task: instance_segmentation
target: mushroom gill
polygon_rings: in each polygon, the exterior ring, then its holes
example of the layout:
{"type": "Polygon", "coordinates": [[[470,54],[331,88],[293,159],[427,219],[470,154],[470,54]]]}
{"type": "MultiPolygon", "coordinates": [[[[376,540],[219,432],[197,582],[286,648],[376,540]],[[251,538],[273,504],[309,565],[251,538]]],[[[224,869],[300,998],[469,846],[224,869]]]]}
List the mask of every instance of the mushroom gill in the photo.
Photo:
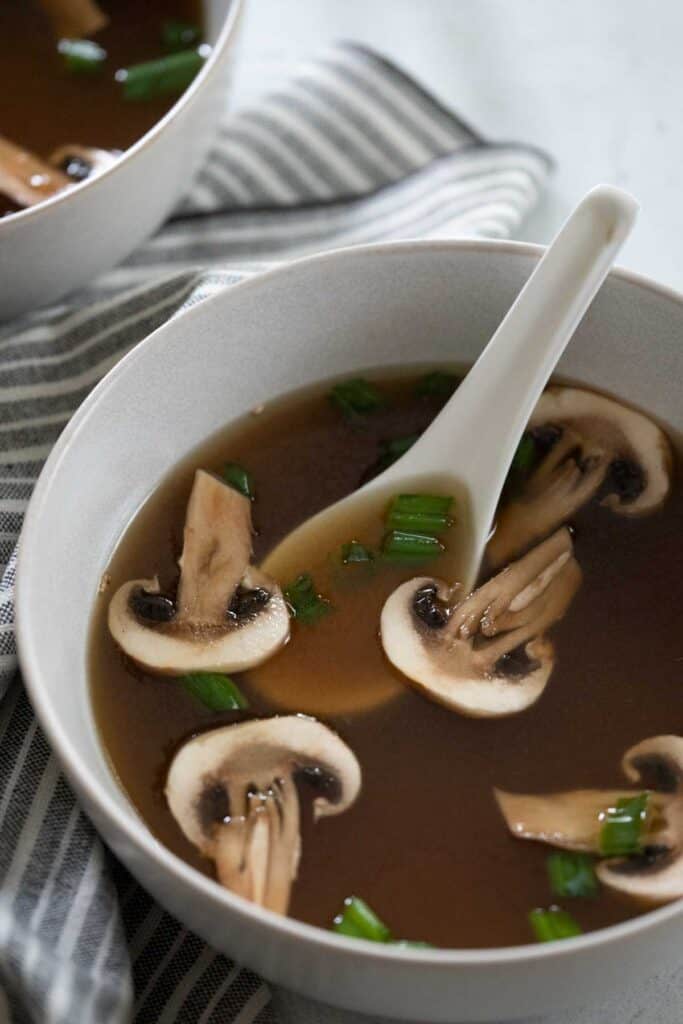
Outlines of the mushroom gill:
{"type": "Polygon", "coordinates": [[[162,593],[158,579],[136,579],[124,584],[116,591],[109,606],[108,623],[112,637],[129,657],[150,671],[161,674],[179,675],[197,671],[232,672],[258,665],[277,651],[289,638],[289,615],[281,590],[273,580],[250,563],[252,551],[251,505],[248,499],[211,474],[198,469],[187,509],[182,556],[179,561],[180,577],[175,598],[162,593]]]}
{"type": "Polygon", "coordinates": [[[187,838],[206,856],[214,861],[219,883],[237,894],[281,914],[287,913],[292,883],[296,877],[301,849],[298,780],[309,784],[315,792],[313,807],[314,819],[342,813],[355,801],[361,787],[361,770],[354,753],[336,734],[318,721],[302,716],[286,716],[231,725],[210,731],[188,741],[175,756],[168,772],[165,794],[173,816],[187,838]]]}
{"type": "Polygon", "coordinates": [[[630,783],[640,788],[633,790],[579,790],[543,795],[512,794],[501,790],[495,790],[496,801],[510,831],[516,838],[540,841],[559,848],[586,851],[602,858],[596,868],[597,877],[608,887],[653,904],[664,903],[683,897],[683,736],[663,735],[645,740],[628,750],[622,759],[622,769],[630,783]],[[638,849],[628,855],[606,857],[601,838],[606,821],[620,801],[637,796],[647,792],[647,808],[638,842],[638,849]]]}
{"type": "Polygon", "coordinates": [[[581,572],[574,557],[570,531],[562,529],[465,598],[443,581],[426,577],[413,579],[397,588],[388,599],[381,614],[381,639],[386,656],[424,695],[452,709],[473,717],[496,717],[519,713],[539,698],[551,674],[554,662],[554,648],[544,632],[563,616],[581,582],[581,572]]]}
{"type": "Polygon", "coordinates": [[[523,552],[570,518],[603,487],[608,491],[602,503],[620,515],[637,516],[649,513],[664,501],[669,491],[672,459],[669,441],[661,429],[645,415],[604,396],[578,388],[550,387],[541,397],[529,422],[529,432],[543,454],[519,494],[503,506],[487,549],[487,556],[492,566],[499,566],[523,552]]]}

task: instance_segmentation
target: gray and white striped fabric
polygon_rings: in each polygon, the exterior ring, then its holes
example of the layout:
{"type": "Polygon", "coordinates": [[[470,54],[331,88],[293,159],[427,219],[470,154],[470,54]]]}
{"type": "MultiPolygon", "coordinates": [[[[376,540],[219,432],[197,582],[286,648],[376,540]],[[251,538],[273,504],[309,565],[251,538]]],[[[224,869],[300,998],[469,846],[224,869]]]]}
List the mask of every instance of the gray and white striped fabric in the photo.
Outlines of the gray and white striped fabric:
{"type": "Polygon", "coordinates": [[[14,549],[33,484],[55,439],[90,389],[128,350],[177,311],[274,263],[322,249],[376,240],[473,235],[504,237],[512,233],[535,202],[550,167],[546,155],[528,146],[488,143],[395,67],[367,49],[343,43],[303,66],[276,92],[226,120],[206,164],[178,215],[127,262],[66,303],[0,329],[0,688],[7,691],[0,709],[0,1015],[17,1022],[118,1024],[125,1021],[192,1024],[265,1023],[276,1019],[267,987],[254,976],[208,948],[153,902],[106,850],[79,809],[39,729],[17,673],[13,628],[14,549]]]}

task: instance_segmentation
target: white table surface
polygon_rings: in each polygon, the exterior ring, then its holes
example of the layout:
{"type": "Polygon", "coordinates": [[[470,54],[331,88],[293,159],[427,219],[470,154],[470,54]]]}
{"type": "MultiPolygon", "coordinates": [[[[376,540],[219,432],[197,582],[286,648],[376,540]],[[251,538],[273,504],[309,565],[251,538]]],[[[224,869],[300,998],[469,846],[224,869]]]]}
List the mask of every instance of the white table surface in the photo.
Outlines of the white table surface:
{"type": "MultiPolygon", "coordinates": [[[[624,265],[683,292],[683,4],[678,0],[661,0],[647,4],[638,0],[319,0],[250,0],[236,85],[237,102],[244,102],[263,90],[301,56],[314,53],[329,41],[345,38],[370,44],[401,64],[444,101],[492,139],[526,141],[548,149],[558,166],[543,202],[524,227],[520,238],[546,243],[583,192],[598,182],[612,182],[633,191],[643,205],[639,223],[621,258],[624,265]]],[[[653,979],[605,1005],[554,1017],[545,1024],[680,1024],[683,1019],[683,972],[653,979]]],[[[349,1024],[362,1018],[309,1005],[283,992],[275,997],[284,1024],[349,1024]]]]}
{"type": "Polygon", "coordinates": [[[683,291],[683,61],[681,54],[683,7],[679,0],[570,0],[264,0],[249,0],[237,91],[240,102],[260,91],[299,56],[313,53],[328,41],[345,38],[365,42],[394,58],[491,139],[528,141],[549,150],[558,163],[545,200],[523,229],[521,238],[547,242],[580,195],[597,182],[607,181],[631,190],[643,204],[640,222],[621,259],[624,265],[683,291]]]}

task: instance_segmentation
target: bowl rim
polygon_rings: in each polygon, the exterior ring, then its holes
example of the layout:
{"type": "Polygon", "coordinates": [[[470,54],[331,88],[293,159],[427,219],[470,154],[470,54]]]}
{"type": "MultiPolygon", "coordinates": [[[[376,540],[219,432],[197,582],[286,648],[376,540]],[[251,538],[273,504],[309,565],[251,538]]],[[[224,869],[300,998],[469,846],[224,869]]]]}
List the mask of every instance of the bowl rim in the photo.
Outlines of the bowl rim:
{"type": "MultiPolygon", "coordinates": [[[[614,925],[576,937],[569,942],[459,949],[402,948],[349,938],[260,907],[222,887],[178,857],[153,836],[134,809],[120,806],[88,772],[88,762],[73,749],[57,709],[42,703],[41,692],[45,687],[40,665],[39,641],[33,638],[30,591],[22,583],[22,567],[31,559],[32,537],[39,525],[46,496],[74,437],[87,427],[89,417],[104,393],[151,347],[162,348],[168,320],[122,357],[89,394],[64,429],[44,465],[28,505],[20,538],[15,587],[15,629],[20,667],[35,714],[65,774],[128,843],[165,873],[168,879],[177,878],[187,888],[227,909],[233,916],[276,933],[281,940],[293,940],[330,951],[332,955],[353,958],[361,955],[380,964],[409,964],[436,969],[522,965],[591,951],[618,941],[633,939],[683,914],[683,899],[614,925]]],[[[343,247],[295,260],[231,286],[174,316],[173,324],[194,316],[209,303],[229,302],[233,292],[269,287],[271,279],[306,273],[309,267],[326,262],[344,262],[360,255],[383,257],[397,252],[412,255],[423,253],[502,252],[514,257],[539,258],[547,247],[533,243],[491,239],[400,241],[343,247]]],[[[683,307],[683,293],[619,266],[610,273],[611,278],[648,291],[683,307]]]]}
{"type": "Polygon", "coordinates": [[[85,190],[92,191],[100,183],[115,175],[120,167],[136,160],[139,154],[150,146],[182,112],[187,105],[193,102],[195,96],[213,76],[233,36],[233,32],[243,11],[245,0],[229,0],[229,6],[216,40],[206,61],[191,83],[159,120],[129,147],[110,165],[97,174],[31,206],[0,218],[0,236],[11,227],[37,218],[43,213],[72,200],[73,196],[82,194],[85,190]]]}

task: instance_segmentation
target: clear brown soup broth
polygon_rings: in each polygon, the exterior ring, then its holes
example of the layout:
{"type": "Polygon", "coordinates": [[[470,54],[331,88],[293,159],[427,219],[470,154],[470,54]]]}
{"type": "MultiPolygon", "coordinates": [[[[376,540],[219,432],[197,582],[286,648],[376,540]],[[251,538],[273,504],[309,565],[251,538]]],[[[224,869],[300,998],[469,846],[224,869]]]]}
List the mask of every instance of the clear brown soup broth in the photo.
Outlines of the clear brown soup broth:
{"type": "Polygon", "coordinates": [[[98,0],[98,5],[109,17],[109,23],[92,38],[107,51],[108,61],[101,74],[92,76],[71,74],[64,69],[50,21],[37,0],[3,0],[0,4],[0,66],[2,73],[4,102],[0,122],[0,134],[45,158],[56,147],[66,144],[78,144],[109,149],[126,149],[154,125],[175,102],[176,96],[141,102],[128,102],[123,99],[121,87],[114,79],[115,70],[164,56],[160,30],[164,21],[176,19],[202,25],[202,4],[195,0],[98,0]]]}
{"type": "MultiPolygon", "coordinates": [[[[529,942],[528,910],[553,903],[546,872],[547,847],[510,838],[493,799],[493,787],[530,792],[623,785],[619,761],[628,746],[651,735],[683,731],[679,613],[682,575],[683,492],[677,482],[664,509],[643,520],[620,518],[593,502],[576,517],[576,554],[586,576],[566,618],[552,631],[558,657],[553,675],[539,702],[520,715],[498,720],[471,720],[431,703],[408,687],[383,656],[378,639],[378,617],[384,598],[398,582],[423,571],[414,567],[373,574],[328,563],[329,577],[316,580],[331,598],[335,610],[313,627],[294,624],[290,644],[264,667],[237,678],[255,715],[304,710],[289,694],[315,701],[317,689],[348,688],[369,710],[319,715],[351,745],[363,769],[362,795],[348,813],[314,824],[304,812],[302,861],[289,912],[296,918],[328,928],[345,895],[362,895],[399,936],[425,940],[442,947],[489,947],[529,942]],[[277,691],[277,702],[263,696],[277,691]]],[[[126,580],[160,573],[163,586],[175,584],[186,502],[197,465],[219,472],[227,459],[246,465],[255,480],[256,559],[261,559],[298,523],[353,490],[377,458],[379,442],[424,430],[443,400],[415,396],[413,378],[379,380],[387,405],[354,427],[326,399],[326,385],[272,403],[263,411],[227,428],[174,470],[143,507],[126,532],[110,564],[111,584],[95,607],[90,655],[93,707],[104,747],[122,786],[155,835],[181,857],[209,875],[213,869],[182,836],[165,803],[162,786],[170,759],[182,742],[199,731],[239,719],[239,713],[212,714],[174,682],[132,672],[109,637],[105,618],[109,596],[126,580]]],[[[585,930],[600,928],[643,912],[632,900],[604,890],[597,900],[573,900],[568,907],[585,930]]]]}

